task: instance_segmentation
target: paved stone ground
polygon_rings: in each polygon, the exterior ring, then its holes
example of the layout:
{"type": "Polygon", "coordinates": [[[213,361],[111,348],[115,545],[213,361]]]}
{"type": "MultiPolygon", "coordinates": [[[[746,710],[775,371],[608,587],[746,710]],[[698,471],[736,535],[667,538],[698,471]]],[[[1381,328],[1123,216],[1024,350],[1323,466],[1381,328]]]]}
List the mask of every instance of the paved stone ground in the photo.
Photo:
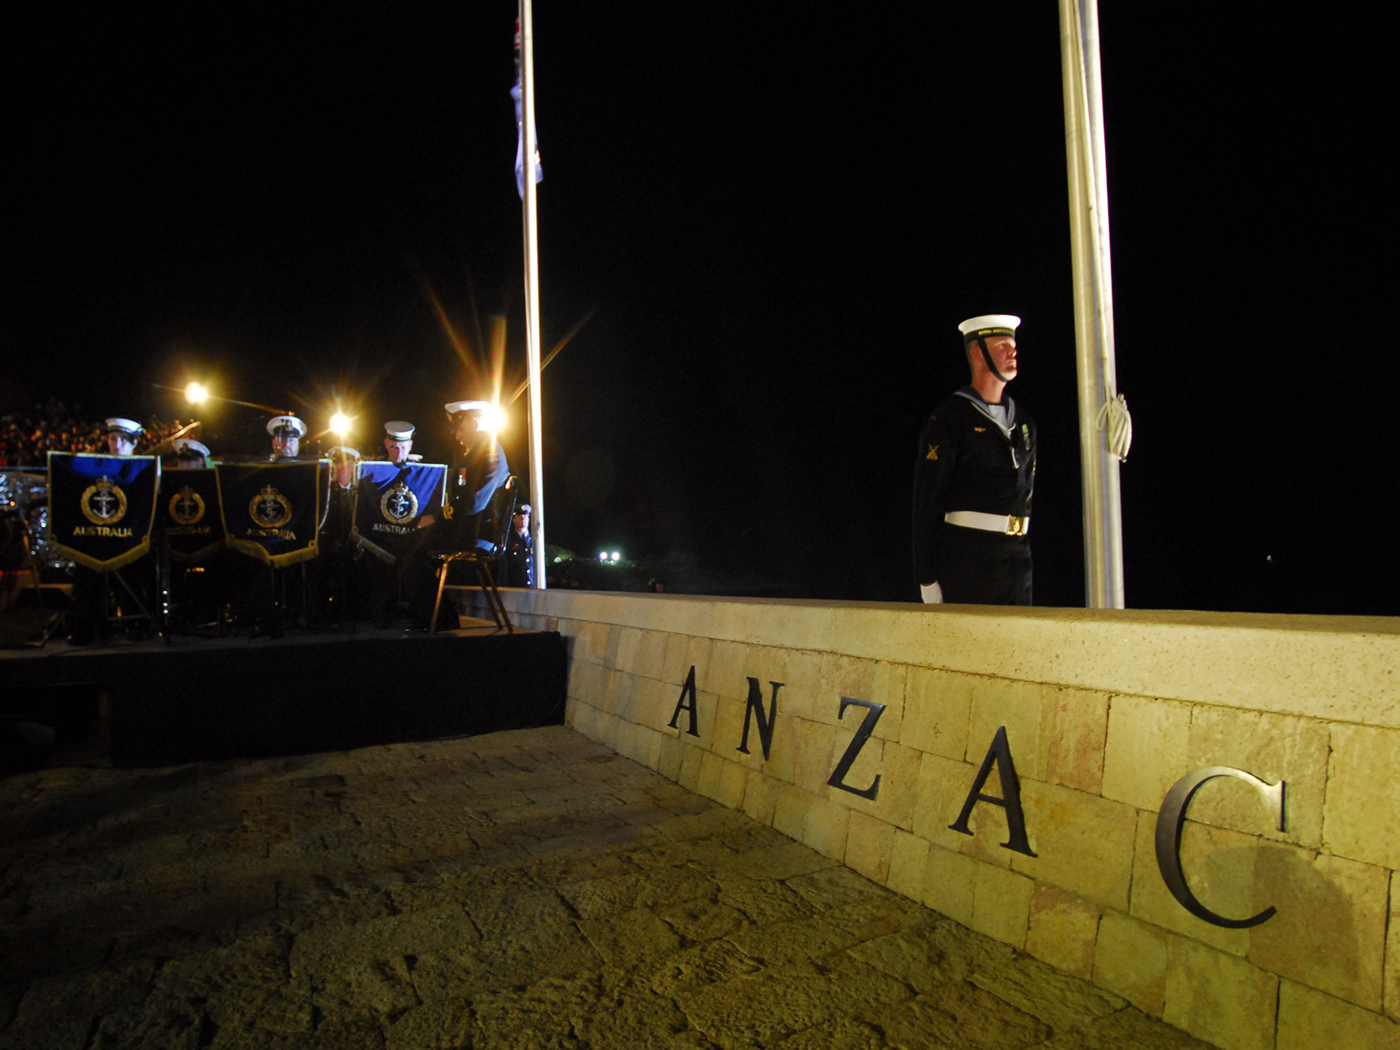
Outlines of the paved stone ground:
{"type": "Polygon", "coordinates": [[[329,1048],[803,1048],[1204,1048],[1119,1000],[883,889],[831,861],[562,727],[286,759],[129,771],[70,765],[0,781],[0,1048],[324,1047],[329,1048]]]}

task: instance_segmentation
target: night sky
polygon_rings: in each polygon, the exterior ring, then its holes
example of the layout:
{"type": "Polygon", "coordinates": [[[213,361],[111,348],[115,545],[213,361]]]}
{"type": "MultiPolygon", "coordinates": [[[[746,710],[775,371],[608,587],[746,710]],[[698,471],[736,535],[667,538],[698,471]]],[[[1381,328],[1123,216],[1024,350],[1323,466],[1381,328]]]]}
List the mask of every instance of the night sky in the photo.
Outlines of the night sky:
{"type": "MultiPolygon", "coordinates": [[[[1084,604],[1069,236],[1058,14],[1052,2],[848,4],[541,4],[535,10],[544,348],[596,311],[543,377],[548,542],[589,555],[605,544],[638,559],[682,555],[730,593],[915,601],[908,544],[914,443],[924,415],[967,377],[955,324],[976,312],[1020,313],[1021,376],[1009,389],[1042,429],[1033,536],[1037,605],[1084,604]]],[[[360,415],[359,446],[377,446],[383,418],[415,420],[430,460],[450,454],[443,401],[478,394],[492,316],[506,318],[508,390],[524,375],[520,208],[514,185],[510,2],[447,5],[37,5],[7,34],[8,104],[0,379],[10,402],[57,396],[93,415],[189,416],[173,387],[207,376],[226,397],[297,409],[320,428],[338,399],[360,415]],[[459,358],[433,307],[434,294],[470,352],[459,358]]],[[[1127,604],[1137,607],[1397,615],[1395,353],[1386,348],[1395,290],[1393,184],[1380,165],[1395,122],[1378,29],[1345,5],[1304,21],[1276,5],[1102,5],[1101,24],[1119,380],[1137,432],[1122,478],[1127,604]]],[[[260,449],[262,415],[230,406],[204,415],[215,453],[260,449]]],[[[527,470],[524,397],[504,444],[518,474],[527,470]]]]}

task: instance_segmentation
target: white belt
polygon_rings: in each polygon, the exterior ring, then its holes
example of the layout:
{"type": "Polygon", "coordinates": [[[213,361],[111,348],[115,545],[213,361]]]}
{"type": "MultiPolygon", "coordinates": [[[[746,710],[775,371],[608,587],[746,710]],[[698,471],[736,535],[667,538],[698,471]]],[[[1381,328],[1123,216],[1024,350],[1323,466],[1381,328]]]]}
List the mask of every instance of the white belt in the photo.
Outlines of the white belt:
{"type": "Polygon", "coordinates": [[[945,514],[944,521],[950,524],[987,531],[1001,533],[1011,536],[1028,536],[1029,526],[1029,517],[999,515],[973,511],[955,511],[945,514]]]}

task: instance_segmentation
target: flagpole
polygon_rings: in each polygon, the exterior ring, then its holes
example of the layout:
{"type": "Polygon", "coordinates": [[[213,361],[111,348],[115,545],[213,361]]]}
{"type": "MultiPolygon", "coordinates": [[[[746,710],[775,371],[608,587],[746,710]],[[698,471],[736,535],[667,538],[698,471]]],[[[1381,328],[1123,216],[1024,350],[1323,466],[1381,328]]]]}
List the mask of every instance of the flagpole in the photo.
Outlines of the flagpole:
{"type": "Polygon", "coordinates": [[[1096,0],[1059,0],[1069,193],[1082,478],[1086,605],[1091,608],[1125,608],[1119,470],[1131,440],[1131,423],[1124,400],[1117,394],[1107,188],[1096,0]]]}
{"type": "Polygon", "coordinates": [[[526,330],[529,391],[529,464],[531,484],[534,574],[535,585],[542,589],[546,587],[544,474],[542,456],[542,430],[540,320],[538,288],[537,203],[536,187],[537,147],[535,132],[535,97],[533,75],[533,40],[531,0],[520,0],[519,19],[521,38],[521,82],[524,153],[523,221],[526,330]]]}

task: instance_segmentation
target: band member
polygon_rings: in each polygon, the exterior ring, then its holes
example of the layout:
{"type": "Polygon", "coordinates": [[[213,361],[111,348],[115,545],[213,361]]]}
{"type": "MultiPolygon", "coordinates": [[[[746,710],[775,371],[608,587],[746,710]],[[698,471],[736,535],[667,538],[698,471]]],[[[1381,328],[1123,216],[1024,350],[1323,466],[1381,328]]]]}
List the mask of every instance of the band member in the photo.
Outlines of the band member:
{"type": "Polygon", "coordinates": [[[209,449],[202,442],[186,437],[174,439],[173,466],[180,468],[202,468],[207,466],[207,461],[211,454],[209,449]]]}
{"type": "Polygon", "coordinates": [[[479,534],[480,516],[486,510],[492,496],[510,475],[507,459],[496,438],[499,427],[499,410],[489,402],[476,400],[450,402],[444,406],[452,422],[454,435],[461,448],[448,479],[448,498],[453,536],[459,550],[473,545],[491,547],[489,539],[479,534]]]}
{"type": "Polygon", "coordinates": [[[532,538],[529,526],[532,507],[527,503],[518,507],[512,517],[512,523],[507,535],[506,547],[501,564],[501,576],[499,583],[503,586],[509,586],[530,588],[534,586],[534,555],[532,538]]]}
{"type": "Polygon", "coordinates": [[[134,454],[136,443],[144,430],[138,422],[122,417],[106,418],[106,441],[109,455],[126,457],[134,454]]]}
{"type": "Polygon", "coordinates": [[[298,458],[300,453],[300,441],[307,431],[305,423],[293,414],[275,416],[267,422],[266,428],[271,437],[271,454],[270,459],[274,461],[298,458]]]}

